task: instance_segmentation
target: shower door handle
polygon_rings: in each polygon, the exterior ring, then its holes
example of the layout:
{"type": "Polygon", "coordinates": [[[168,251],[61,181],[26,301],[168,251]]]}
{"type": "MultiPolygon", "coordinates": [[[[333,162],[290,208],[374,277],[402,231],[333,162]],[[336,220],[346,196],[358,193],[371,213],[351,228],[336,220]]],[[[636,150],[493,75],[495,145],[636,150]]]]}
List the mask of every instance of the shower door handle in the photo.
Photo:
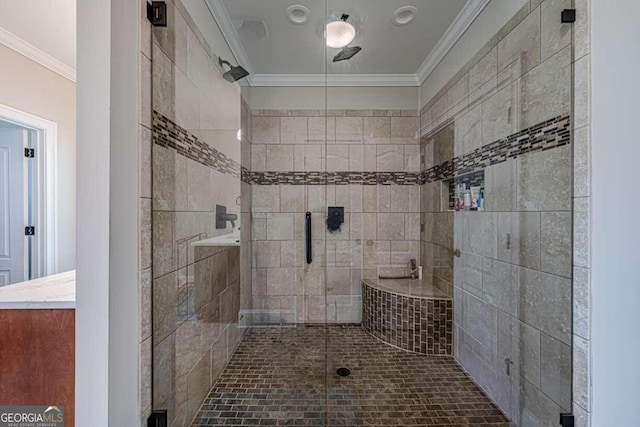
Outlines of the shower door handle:
{"type": "Polygon", "coordinates": [[[312,246],[311,223],[311,212],[306,212],[305,234],[306,242],[306,260],[307,264],[312,264],[312,246]]]}

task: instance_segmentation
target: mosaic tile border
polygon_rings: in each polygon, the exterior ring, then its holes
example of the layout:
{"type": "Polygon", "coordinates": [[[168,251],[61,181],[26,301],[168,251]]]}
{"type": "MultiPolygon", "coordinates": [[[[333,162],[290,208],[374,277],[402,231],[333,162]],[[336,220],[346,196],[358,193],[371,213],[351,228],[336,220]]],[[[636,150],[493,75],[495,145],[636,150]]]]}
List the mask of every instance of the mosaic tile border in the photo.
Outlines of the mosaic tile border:
{"type": "Polygon", "coordinates": [[[375,337],[387,343],[402,349],[422,354],[433,355],[453,355],[453,303],[452,299],[411,297],[393,293],[373,287],[363,281],[362,285],[363,295],[363,309],[362,324],[363,328],[375,337]]]}
{"type": "Polygon", "coordinates": [[[299,109],[288,110],[286,109],[255,109],[251,111],[253,117],[419,117],[419,110],[397,109],[309,109],[311,110],[299,109]]]}
{"type": "MultiPolygon", "coordinates": [[[[570,133],[570,116],[559,116],[510,135],[507,137],[480,147],[472,152],[442,163],[419,173],[401,172],[277,172],[273,171],[263,172],[248,172],[247,178],[251,184],[260,185],[347,185],[351,184],[368,185],[421,185],[427,183],[452,179],[456,177],[484,169],[489,166],[499,164],[528,153],[544,151],[570,144],[571,140],[570,133]]],[[[421,143],[426,143],[436,132],[422,137],[421,143]]]]}
{"type": "MultiPolygon", "coordinates": [[[[421,181],[425,183],[446,180],[494,165],[502,163],[528,153],[544,151],[570,144],[571,140],[571,128],[570,117],[566,115],[553,118],[496,141],[483,146],[471,152],[435,166],[422,172],[421,181]]],[[[422,137],[421,143],[425,143],[429,139],[437,132],[422,137]]]]}
{"type": "Polygon", "coordinates": [[[348,185],[352,184],[367,185],[417,185],[421,184],[420,179],[421,173],[391,172],[250,172],[251,178],[251,184],[260,185],[348,185]]]}
{"type": "Polygon", "coordinates": [[[154,110],[152,126],[154,143],[162,147],[175,149],[177,153],[187,158],[226,174],[239,178],[241,177],[241,168],[239,163],[204,142],[165,116],[154,110]]]}
{"type": "MultiPolygon", "coordinates": [[[[543,122],[502,139],[483,146],[470,153],[455,158],[418,173],[404,172],[255,172],[243,167],[237,162],[209,145],[158,112],[153,110],[153,137],[154,143],[166,148],[173,148],[180,155],[224,173],[240,179],[245,183],[257,185],[417,185],[450,179],[495,165],[528,153],[548,150],[570,144],[570,116],[560,116],[543,122]]],[[[435,133],[421,137],[421,143],[426,143],[435,133]]]]}

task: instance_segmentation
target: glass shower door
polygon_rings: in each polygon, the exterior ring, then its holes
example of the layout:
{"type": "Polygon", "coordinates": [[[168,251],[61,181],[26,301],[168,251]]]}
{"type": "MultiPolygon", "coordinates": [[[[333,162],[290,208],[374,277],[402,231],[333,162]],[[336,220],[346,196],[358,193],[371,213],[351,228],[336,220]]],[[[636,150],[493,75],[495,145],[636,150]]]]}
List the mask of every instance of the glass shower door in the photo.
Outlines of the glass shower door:
{"type": "Polygon", "coordinates": [[[251,257],[247,247],[251,225],[248,221],[249,188],[246,179],[249,129],[245,89],[235,80],[241,77],[233,57],[212,16],[203,14],[194,2],[168,2],[168,22],[166,27],[154,27],[152,37],[152,199],[150,203],[152,222],[152,302],[151,325],[152,347],[152,409],[167,411],[168,426],[189,426],[200,406],[246,332],[241,308],[250,303],[250,270],[246,266],[251,257]]]}
{"type": "Polygon", "coordinates": [[[429,106],[426,144],[427,158],[433,155],[433,167],[446,160],[450,166],[445,175],[429,184],[436,195],[440,192],[439,210],[453,216],[454,306],[455,358],[516,425],[558,425],[559,413],[571,413],[572,381],[572,100],[572,49],[571,24],[562,24],[559,17],[564,4],[546,1],[531,9],[526,5],[467,67],[469,71],[447,85],[449,111],[443,112],[436,98],[429,106]]]}

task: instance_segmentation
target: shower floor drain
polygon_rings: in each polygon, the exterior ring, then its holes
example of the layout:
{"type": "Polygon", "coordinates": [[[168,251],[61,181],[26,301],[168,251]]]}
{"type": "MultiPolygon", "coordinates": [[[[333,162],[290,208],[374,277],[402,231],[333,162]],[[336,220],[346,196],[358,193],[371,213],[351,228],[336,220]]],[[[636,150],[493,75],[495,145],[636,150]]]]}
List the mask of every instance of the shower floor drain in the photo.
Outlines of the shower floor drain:
{"type": "Polygon", "coordinates": [[[351,371],[347,368],[340,368],[335,372],[340,376],[345,377],[350,375],[351,371]]]}

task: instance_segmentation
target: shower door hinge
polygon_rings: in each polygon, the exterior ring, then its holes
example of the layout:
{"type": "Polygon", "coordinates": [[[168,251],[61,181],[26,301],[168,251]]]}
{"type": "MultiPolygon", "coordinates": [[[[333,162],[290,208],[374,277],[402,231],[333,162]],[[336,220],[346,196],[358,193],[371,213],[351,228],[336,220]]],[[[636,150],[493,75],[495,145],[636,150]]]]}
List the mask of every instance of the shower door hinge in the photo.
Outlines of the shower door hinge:
{"type": "Polygon", "coordinates": [[[152,412],[148,419],[147,423],[147,427],[168,427],[168,419],[166,410],[157,410],[152,412]]]}
{"type": "Polygon", "coordinates": [[[574,422],[575,418],[573,414],[569,413],[561,413],[560,416],[560,425],[563,427],[574,427],[574,422]]]}
{"type": "Polygon", "coordinates": [[[561,13],[561,23],[574,23],[576,20],[576,9],[564,9],[561,13]]]}
{"type": "Polygon", "coordinates": [[[26,158],[34,158],[35,156],[35,149],[33,148],[25,148],[24,150],[24,154],[26,158]]]}
{"type": "Polygon", "coordinates": [[[153,1],[147,3],[147,19],[151,22],[152,26],[159,27],[167,27],[167,3],[163,1],[153,1]]]}

